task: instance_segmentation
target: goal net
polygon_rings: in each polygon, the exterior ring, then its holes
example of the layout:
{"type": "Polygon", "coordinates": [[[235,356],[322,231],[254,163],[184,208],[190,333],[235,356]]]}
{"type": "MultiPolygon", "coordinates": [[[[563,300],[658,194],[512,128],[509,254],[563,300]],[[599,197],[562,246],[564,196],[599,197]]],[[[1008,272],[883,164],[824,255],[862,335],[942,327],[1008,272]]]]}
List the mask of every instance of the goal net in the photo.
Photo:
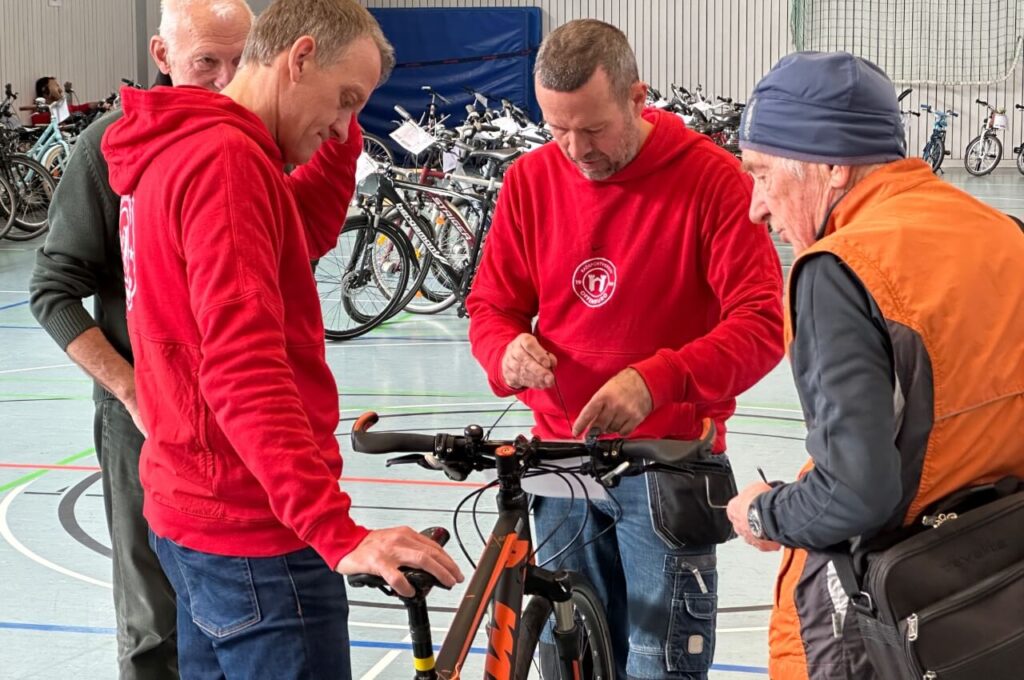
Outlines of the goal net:
{"type": "Polygon", "coordinates": [[[1024,44],[1024,0],[792,0],[791,25],[797,50],[847,51],[875,62],[897,83],[948,85],[983,85],[1007,80],[1020,63],[1024,44]]]}

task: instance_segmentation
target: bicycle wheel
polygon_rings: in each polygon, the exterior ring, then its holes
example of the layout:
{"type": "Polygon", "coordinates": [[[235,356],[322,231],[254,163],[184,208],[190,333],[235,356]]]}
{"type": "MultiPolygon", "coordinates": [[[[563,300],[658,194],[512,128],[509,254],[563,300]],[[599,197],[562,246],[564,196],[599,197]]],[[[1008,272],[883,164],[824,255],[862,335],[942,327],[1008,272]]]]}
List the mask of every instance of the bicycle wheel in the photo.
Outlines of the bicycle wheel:
{"type": "Polygon", "coordinates": [[[9,175],[18,200],[15,212],[15,228],[10,231],[7,238],[16,241],[26,241],[44,234],[48,229],[48,210],[56,184],[44,167],[33,159],[23,156],[10,156],[8,160],[9,175]]]}
{"type": "Polygon", "coordinates": [[[1024,143],[1022,143],[1017,154],[1016,161],[1016,165],[1019,172],[1024,176],[1024,143]]]}
{"type": "Polygon", "coordinates": [[[330,340],[348,340],[362,335],[380,324],[393,314],[405,290],[410,272],[410,249],[404,236],[385,221],[374,227],[364,215],[347,219],[335,248],[318,261],[315,277],[320,298],[326,338],[330,340]],[[382,275],[388,278],[391,290],[383,290],[377,283],[377,278],[382,275]],[[389,259],[385,262],[374,262],[385,251],[389,259]]]}
{"type": "Polygon", "coordinates": [[[56,143],[46,149],[40,162],[54,181],[59,181],[66,165],[68,154],[62,144],[56,143]]]}
{"type": "Polygon", "coordinates": [[[933,140],[925,146],[922,156],[925,161],[929,164],[934,172],[938,172],[942,164],[944,157],[943,145],[933,140]]]}
{"type": "Polygon", "coordinates": [[[5,237],[13,227],[17,205],[16,207],[17,200],[15,191],[7,180],[0,176],[0,238],[5,237]]]}
{"type": "Polygon", "coordinates": [[[382,138],[372,134],[363,132],[363,150],[368,155],[377,163],[382,164],[393,165],[394,161],[393,154],[382,138]]]}
{"type": "MultiPolygon", "coordinates": [[[[579,646],[580,677],[597,680],[614,680],[616,673],[609,630],[603,607],[594,589],[582,575],[571,572],[570,581],[572,585],[571,598],[580,635],[579,646]]],[[[538,650],[541,632],[553,617],[552,602],[535,595],[525,609],[520,624],[520,634],[515,667],[515,680],[527,680],[538,650]]],[[[544,662],[545,680],[573,680],[573,678],[561,678],[561,665],[551,658],[551,663],[544,662]]],[[[544,651],[549,654],[555,651],[550,648],[544,651]]]]}
{"type": "Polygon", "coordinates": [[[973,176],[985,176],[994,170],[1001,159],[1003,150],[1001,141],[997,137],[990,135],[983,135],[972,140],[965,149],[964,164],[967,171],[973,176]]]}

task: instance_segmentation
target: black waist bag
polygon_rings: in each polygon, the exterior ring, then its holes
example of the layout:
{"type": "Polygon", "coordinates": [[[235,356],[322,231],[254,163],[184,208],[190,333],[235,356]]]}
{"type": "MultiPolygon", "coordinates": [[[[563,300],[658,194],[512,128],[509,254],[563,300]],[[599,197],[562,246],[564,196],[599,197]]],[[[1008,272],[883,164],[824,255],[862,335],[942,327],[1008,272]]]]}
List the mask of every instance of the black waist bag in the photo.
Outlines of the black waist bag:
{"type": "Polygon", "coordinates": [[[737,494],[736,482],[727,456],[706,454],[697,460],[676,466],[646,465],[646,477],[652,522],[655,532],[672,548],[724,543],[735,536],[724,506],[737,494]]]}
{"type": "Polygon", "coordinates": [[[834,553],[833,560],[877,676],[889,680],[1018,680],[1024,677],[1024,486],[1019,479],[1007,478],[998,483],[959,492],[925,513],[915,525],[870,541],[851,552],[834,553]]]}

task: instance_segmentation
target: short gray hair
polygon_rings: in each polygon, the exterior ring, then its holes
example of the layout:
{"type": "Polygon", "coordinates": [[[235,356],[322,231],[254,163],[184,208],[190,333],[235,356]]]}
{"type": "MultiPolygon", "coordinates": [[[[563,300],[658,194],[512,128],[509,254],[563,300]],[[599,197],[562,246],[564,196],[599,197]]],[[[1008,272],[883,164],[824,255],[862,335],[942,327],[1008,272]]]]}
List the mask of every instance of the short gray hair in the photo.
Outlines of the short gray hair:
{"type": "Polygon", "coordinates": [[[631,86],[640,80],[635,55],[624,33],[613,25],[593,19],[580,19],[566,23],[549,34],[541,44],[533,73],[542,87],[559,92],[573,92],[587,83],[599,67],[603,68],[610,81],[613,93],[622,101],[628,100],[631,86]]]}
{"type": "Polygon", "coordinates": [[[776,163],[793,177],[798,180],[803,180],[806,176],[806,169],[811,163],[786,157],[776,157],[776,163]]]}
{"type": "Polygon", "coordinates": [[[373,40],[381,56],[381,83],[386,80],[395,64],[394,50],[371,13],[354,0],[275,0],[256,20],[242,55],[242,65],[252,62],[265,66],[270,65],[274,58],[304,36],[311,36],[316,44],[315,62],[319,65],[329,65],[335,62],[352,42],[360,38],[367,37],[373,40]]]}
{"type": "Polygon", "coordinates": [[[199,9],[204,9],[221,19],[228,19],[239,15],[252,21],[254,14],[245,0],[161,0],[161,18],[158,30],[158,34],[167,45],[169,50],[173,52],[177,45],[177,39],[182,29],[191,29],[192,21],[192,13],[199,9]]]}

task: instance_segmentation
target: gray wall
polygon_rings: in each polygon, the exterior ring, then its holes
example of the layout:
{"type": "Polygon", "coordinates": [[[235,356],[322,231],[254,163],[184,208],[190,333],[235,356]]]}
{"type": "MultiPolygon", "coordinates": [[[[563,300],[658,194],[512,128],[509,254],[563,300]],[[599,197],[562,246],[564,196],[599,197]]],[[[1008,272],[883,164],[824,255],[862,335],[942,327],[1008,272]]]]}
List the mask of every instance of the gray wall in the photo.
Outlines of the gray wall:
{"type": "Polygon", "coordinates": [[[31,105],[34,94],[33,85],[37,77],[48,75],[56,76],[61,83],[71,80],[82,101],[101,99],[115,90],[121,77],[136,77],[135,19],[136,11],[134,0],[62,0],[61,6],[51,7],[46,0],[0,0],[0,82],[9,82],[20,95],[17,104],[23,106],[31,105]]]}
{"type": "MultiPolygon", "coordinates": [[[[756,82],[780,56],[793,49],[788,20],[789,0],[360,0],[369,7],[413,7],[536,6],[542,8],[544,32],[576,17],[595,17],[614,23],[625,31],[636,50],[642,74],[653,85],[664,90],[672,81],[688,87],[701,83],[707,92],[744,99],[756,82]]],[[[12,82],[21,95],[19,104],[30,104],[32,81],[41,74],[73,81],[83,99],[101,99],[119,84],[120,77],[130,77],[149,83],[156,74],[146,52],[148,37],[156,31],[159,19],[159,0],[62,0],[62,7],[49,7],[47,0],[0,0],[0,23],[4,38],[0,43],[0,82],[12,82]]],[[[1009,108],[1011,129],[1003,135],[1006,156],[1024,135],[1024,114],[1013,111],[1013,103],[1024,103],[1024,69],[1019,68],[1007,82],[988,87],[953,88],[925,87],[911,95],[909,103],[916,108],[921,101],[954,108],[964,114],[953,122],[949,141],[956,158],[977,131],[982,111],[973,101],[979,97],[1009,108]]],[[[931,124],[923,118],[912,120],[911,148],[919,153],[931,124]]],[[[249,0],[255,12],[263,10],[271,0],[249,0]]]]}
{"type": "MultiPolygon", "coordinates": [[[[594,17],[613,23],[626,33],[637,54],[642,77],[663,91],[672,82],[688,87],[703,84],[706,92],[744,100],[760,77],[783,55],[794,49],[789,27],[789,0],[362,0],[368,7],[474,7],[478,6],[539,7],[543,10],[545,33],[573,18],[594,17]]],[[[1024,69],[1020,65],[1008,81],[993,86],[954,88],[922,85],[904,103],[916,109],[923,102],[954,109],[963,114],[952,123],[947,142],[955,158],[961,158],[964,147],[977,133],[985,110],[973,102],[979,97],[1007,108],[1011,128],[1002,135],[1005,158],[1011,158],[1012,149],[1024,136],[1024,112],[1017,112],[1012,105],[1024,102],[1024,69]]],[[[924,117],[910,119],[910,146],[912,153],[919,154],[930,132],[931,120],[924,117]]]]}

